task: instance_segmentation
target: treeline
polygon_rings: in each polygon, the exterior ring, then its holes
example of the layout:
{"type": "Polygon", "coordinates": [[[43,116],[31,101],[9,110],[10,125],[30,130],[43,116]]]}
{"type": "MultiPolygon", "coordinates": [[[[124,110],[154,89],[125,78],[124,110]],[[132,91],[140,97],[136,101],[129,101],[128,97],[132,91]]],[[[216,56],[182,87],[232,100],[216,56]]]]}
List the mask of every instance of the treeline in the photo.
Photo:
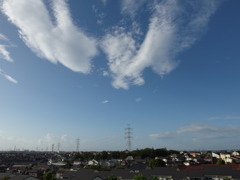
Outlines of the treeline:
{"type": "Polygon", "coordinates": [[[87,152],[75,153],[73,157],[73,160],[80,160],[82,161],[87,160],[91,160],[93,159],[98,160],[117,159],[124,159],[128,157],[128,156],[132,156],[134,158],[140,158],[142,159],[160,157],[166,157],[172,154],[177,154],[180,152],[173,150],[167,150],[166,148],[156,149],[150,148],[146,148],[144,149],[137,150],[131,151],[111,151],[93,152],[87,152]]]}

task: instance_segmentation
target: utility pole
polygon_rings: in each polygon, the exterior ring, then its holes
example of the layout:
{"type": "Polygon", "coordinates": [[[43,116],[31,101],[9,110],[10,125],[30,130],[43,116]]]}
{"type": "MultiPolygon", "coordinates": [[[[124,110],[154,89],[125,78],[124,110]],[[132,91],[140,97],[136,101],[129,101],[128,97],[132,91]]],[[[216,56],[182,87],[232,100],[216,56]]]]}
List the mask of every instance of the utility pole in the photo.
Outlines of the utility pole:
{"type": "Polygon", "coordinates": [[[129,123],[127,128],[125,128],[125,138],[127,141],[127,150],[130,151],[131,151],[132,141],[131,143],[132,135],[132,130],[133,130],[130,126],[130,125],[129,123]]]}

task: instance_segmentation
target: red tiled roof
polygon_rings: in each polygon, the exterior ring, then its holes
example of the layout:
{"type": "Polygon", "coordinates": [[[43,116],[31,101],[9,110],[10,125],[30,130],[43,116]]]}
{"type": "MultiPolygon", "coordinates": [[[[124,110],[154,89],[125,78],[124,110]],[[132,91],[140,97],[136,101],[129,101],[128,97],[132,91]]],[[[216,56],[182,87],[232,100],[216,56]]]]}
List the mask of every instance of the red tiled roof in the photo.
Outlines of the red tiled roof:
{"type": "Polygon", "coordinates": [[[222,166],[227,167],[231,167],[231,168],[236,170],[240,170],[240,164],[227,164],[223,165],[213,164],[203,164],[205,165],[190,166],[182,166],[178,168],[181,170],[190,170],[199,169],[203,169],[205,167],[215,167],[220,166],[224,167],[222,166]]]}

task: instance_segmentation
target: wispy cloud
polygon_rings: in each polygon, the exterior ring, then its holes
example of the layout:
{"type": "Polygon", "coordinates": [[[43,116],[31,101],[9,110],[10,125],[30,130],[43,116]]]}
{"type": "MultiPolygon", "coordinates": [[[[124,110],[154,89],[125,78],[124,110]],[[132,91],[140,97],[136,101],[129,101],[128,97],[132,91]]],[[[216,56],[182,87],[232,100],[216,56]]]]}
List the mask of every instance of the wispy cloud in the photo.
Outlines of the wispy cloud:
{"type": "Polygon", "coordinates": [[[42,1],[31,0],[25,1],[3,0],[2,5],[2,10],[5,15],[8,16],[9,21],[10,21],[19,28],[19,34],[22,39],[31,50],[35,52],[38,56],[46,59],[54,63],[60,63],[73,71],[78,72],[85,73],[89,73],[91,69],[91,59],[97,54],[97,50],[96,43],[95,39],[90,37],[73,23],[69,10],[69,8],[65,0],[56,0],[52,1],[52,5],[53,13],[55,19],[54,23],[46,7],[42,1]]]}
{"type": "Polygon", "coordinates": [[[177,131],[177,133],[190,133],[188,132],[193,133],[224,133],[229,132],[233,133],[234,132],[238,132],[240,131],[240,127],[227,127],[215,126],[213,127],[208,124],[191,124],[186,126],[180,127],[177,131]]]}
{"type": "Polygon", "coordinates": [[[175,134],[171,132],[167,132],[169,131],[165,132],[160,134],[159,133],[151,134],[149,136],[150,138],[159,139],[171,139],[176,138],[175,134]]]}
{"type": "MultiPolygon", "coordinates": [[[[179,53],[188,48],[192,45],[206,28],[208,22],[211,16],[216,10],[219,1],[210,1],[206,0],[200,1],[184,1],[184,3],[174,0],[169,0],[167,1],[155,2],[152,8],[153,13],[149,21],[148,29],[145,35],[143,42],[139,45],[139,41],[135,38],[135,33],[131,31],[127,32],[125,27],[115,27],[111,33],[106,34],[102,42],[102,49],[107,55],[109,67],[113,81],[112,85],[116,88],[128,89],[130,85],[143,85],[144,81],[142,74],[145,68],[151,67],[153,71],[162,76],[166,75],[176,68],[178,64],[176,57],[179,53]],[[189,9],[193,9],[190,13],[189,9]]],[[[123,3],[123,11],[130,11],[130,9],[136,9],[138,3],[134,3],[135,1],[124,0],[123,3]]]]}
{"type": "Polygon", "coordinates": [[[208,118],[206,119],[208,120],[240,120],[240,116],[213,116],[208,118]]]}
{"type": "Polygon", "coordinates": [[[44,150],[48,149],[49,151],[53,150],[51,149],[53,144],[55,145],[54,148],[55,151],[58,150],[58,146],[59,146],[59,150],[73,150],[74,144],[74,142],[72,142],[67,134],[60,135],[55,135],[51,133],[47,133],[47,134],[37,140],[37,144],[39,148],[40,149],[44,149],[44,150]]]}
{"type": "Polygon", "coordinates": [[[134,18],[134,15],[135,17],[137,10],[148,0],[124,0],[122,1],[122,5],[121,9],[122,13],[130,15],[130,17],[134,18]]]}
{"type": "Polygon", "coordinates": [[[202,137],[195,137],[191,139],[195,142],[200,142],[213,141],[227,139],[232,138],[239,137],[239,135],[229,134],[219,134],[215,135],[210,135],[202,137]]]}
{"type": "Polygon", "coordinates": [[[107,3],[107,0],[101,0],[101,2],[102,2],[105,7],[107,3]]]}
{"type": "Polygon", "coordinates": [[[137,102],[141,102],[143,100],[141,99],[143,98],[139,97],[134,100],[137,102]]]}
{"type": "MultiPolygon", "coordinates": [[[[7,61],[12,62],[13,62],[13,60],[10,55],[10,53],[7,49],[7,47],[9,47],[8,45],[0,44],[0,58],[1,58],[7,61]]],[[[0,40],[4,41],[5,42],[9,43],[9,42],[8,38],[4,35],[0,33],[0,40]]]]}
{"type": "Polygon", "coordinates": [[[13,62],[13,60],[10,55],[10,53],[7,49],[8,46],[0,44],[0,58],[1,58],[5,60],[11,62],[13,62]]]}
{"type": "Polygon", "coordinates": [[[18,81],[9,75],[4,72],[4,71],[0,69],[0,75],[1,75],[7,79],[9,81],[15,84],[19,83],[18,82],[18,81]]]}
{"type": "Polygon", "coordinates": [[[104,77],[108,77],[109,76],[109,72],[107,71],[103,71],[102,74],[104,77]]]}
{"type": "Polygon", "coordinates": [[[97,24],[101,25],[103,22],[105,15],[105,14],[98,9],[96,5],[93,5],[92,8],[94,12],[97,19],[97,24]]]}
{"type": "Polygon", "coordinates": [[[185,149],[200,148],[206,148],[208,149],[215,148],[220,145],[218,144],[224,144],[219,148],[236,148],[236,144],[233,138],[239,137],[240,133],[240,126],[228,126],[213,124],[204,124],[197,123],[193,124],[189,124],[185,126],[180,127],[174,131],[169,131],[158,133],[153,133],[149,135],[149,138],[164,141],[168,141],[168,144],[182,143],[185,146],[181,147],[185,149]],[[230,140],[226,143],[227,142],[223,139],[228,139],[230,140]]]}
{"type": "Polygon", "coordinates": [[[7,37],[0,33],[0,40],[9,41],[7,37]]]}
{"type": "Polygon", "coordinates": [[[105,104],[110,102],[108,100],[104,100],[103,102],[102,100],[102,104],[105,104]]]}
{"type": "Polygon", "coordinates": [[[65,151],[71,150],[69,151],[75,150],[75,141],[70,139],[67,134],[57,135],[53,135],[55,134],[48,133],[39,138],[34,139],[26,138],[28,137],[23,137],[13,136],[6,133],[1,133],[1,129],[0,132],[0,142],[1,150],[13,150],[11,149],[15,148],[18,150],[22,150],[26,149],[33,150],[41,150],[39,151],[46,150],[50,151],[52,150],[52,146],[54,143],[54,150],[57,151],[58,149],[58,143],[60,146],[60,150],[67,150],[65,151]]]}

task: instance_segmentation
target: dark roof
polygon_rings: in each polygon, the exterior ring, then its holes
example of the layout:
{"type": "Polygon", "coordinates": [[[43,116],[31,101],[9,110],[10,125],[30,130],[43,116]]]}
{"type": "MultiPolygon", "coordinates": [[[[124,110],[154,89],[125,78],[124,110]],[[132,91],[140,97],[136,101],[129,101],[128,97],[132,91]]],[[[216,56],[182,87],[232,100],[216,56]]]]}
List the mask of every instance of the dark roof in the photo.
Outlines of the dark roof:
{"type": "Polygon", "coordinates": [[[157,167],[151,170],[149,169],[140,171],[140,172],[138,173],[143,174],[148,177],[153,175],[158,176],[172,176],[174,178],[182,178],[182,174],[180,172],[178,168],[161,167],[160,167],[157,167]]]}
{"type": "Polygon", "coordinates": [[[82,169],[78,171],[77,171],[75,175],[70,179],[73,180],[80,180],[78,179],[85,180],[91,180],[97,177],[103,178],[99,175],[99,172],[95,170],[89,169],[82,169]]]}
{"type": "Polygon", "coordinates": [[[213,176],[231,176],[238,179],[240,178],[240,171],[232,168],[231,166],[202,166],[204,167],[194,169],[182,170],[181,173],[186,177],[196,177],[213,176]]]}
{"type": "MultiPolygon", "coordinates": [[[[240,179],[240,171],[235,169],[230,166],[203,166],[201,167],[181,170],[177,168],[161,167],[157,167],[151,170],[152,169],[146,169],[137,171],[133,171],[129,169],[115,169],[111,171],[98,171],[90,169],[80,169],[79,171],[72,173],[69,172],[69,174],[72,180],[92,180],[95,178],[105,179],[107,177],[112,174],[122,178],[123,179],[131,179],[137,174],[142,174],[146,176],[147,177],[149,177],[153,175],[160,176],[170,176],[174,179],[184,179],[188,177],[198,177],[215,176],[213,175],[220,176],[230,176],[235,179],[240,179]]],[[[64,175],[67,175],[68,173],[64,173],[64,175]]]]}
{"type": "Polygon", "coordinates": [[[130,168],[130,170],[143,170],[147,168],[147,165],[145,164],[140,163],[136,164],[133,164],[130,168]]]}
{"type": "Polygon", "coordinates": [[[18,175],[17,176],[13,176],[13,177],[9,179],[11,180],[38,180],[40,179],[36,178],[26,175],[18,175]]]}

